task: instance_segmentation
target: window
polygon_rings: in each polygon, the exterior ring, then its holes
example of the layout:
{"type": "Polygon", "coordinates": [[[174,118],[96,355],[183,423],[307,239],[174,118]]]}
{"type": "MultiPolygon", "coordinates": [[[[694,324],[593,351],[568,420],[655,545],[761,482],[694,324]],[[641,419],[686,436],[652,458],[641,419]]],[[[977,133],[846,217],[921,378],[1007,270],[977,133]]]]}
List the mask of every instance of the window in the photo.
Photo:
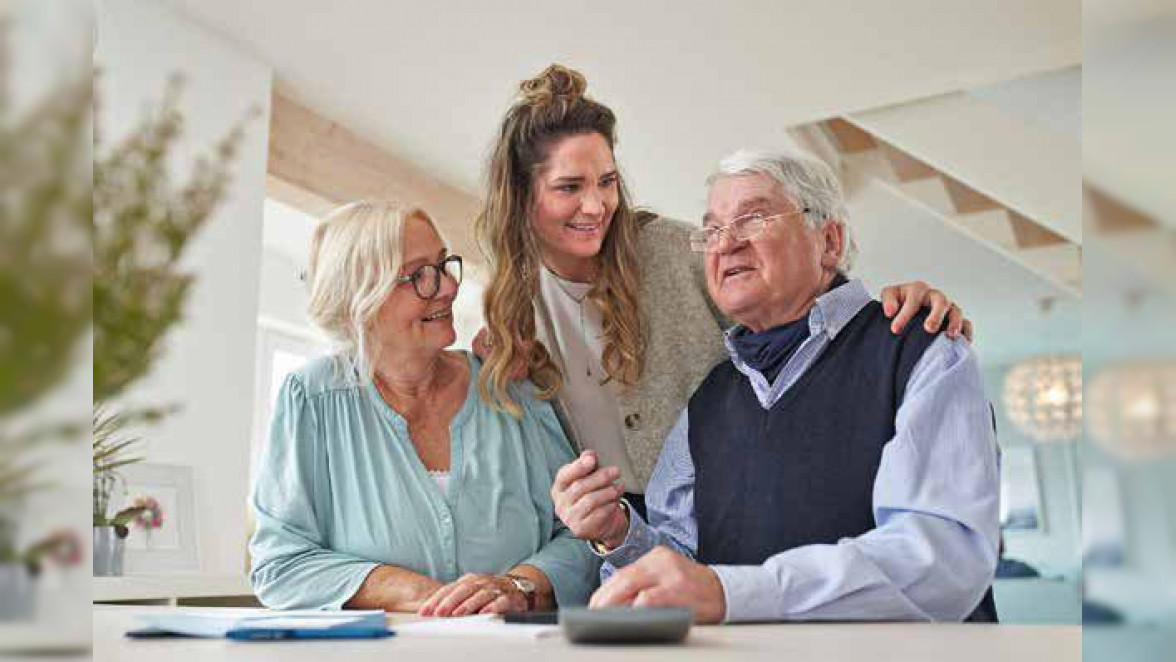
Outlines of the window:
{"type": "Polygon", "coordinates": [[[308,330],[299,328],[272,319],[259,318],[258,329],[257,359],[255,371],[255,405],[251,461],[251,468],[256,471],[260,456],[267,440],[274,407],[282,385],[287,375],[297,370],[309,360],[325,353],[326,346],[308,330]]]}

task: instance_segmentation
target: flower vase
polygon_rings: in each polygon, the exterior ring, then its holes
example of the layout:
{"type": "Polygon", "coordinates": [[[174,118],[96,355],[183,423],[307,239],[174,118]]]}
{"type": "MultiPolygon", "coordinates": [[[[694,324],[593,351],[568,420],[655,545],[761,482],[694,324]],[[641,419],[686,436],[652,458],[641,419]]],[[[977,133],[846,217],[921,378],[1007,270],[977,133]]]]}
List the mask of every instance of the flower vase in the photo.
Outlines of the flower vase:
{"type": "Polygon", "coordinates": [[[114,526],[94,526],[93,531],[93,576],[123,576],[123,571],[125,548],[125,539],[118,534],[114,526]]]}
{"type": "Polygon", "coordinates": [[[28,568],[24,563],[14,562],[0,563],[0,623],[8,623],[32,620],[34,613],[34,582],[28,568]]]}

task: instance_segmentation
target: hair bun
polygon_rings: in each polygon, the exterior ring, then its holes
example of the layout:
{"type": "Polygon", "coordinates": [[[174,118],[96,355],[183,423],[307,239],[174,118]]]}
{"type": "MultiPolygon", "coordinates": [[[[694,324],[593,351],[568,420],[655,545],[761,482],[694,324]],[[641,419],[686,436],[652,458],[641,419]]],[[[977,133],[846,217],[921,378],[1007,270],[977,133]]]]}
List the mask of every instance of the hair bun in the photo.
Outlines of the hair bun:
{"type": "Polygon", "coordinates": [[[584,76],[579,72],[559,64],[552,64],[534,78],[523,81],[520,85],[521,102],[532,105],[547,105],[557,99],[577,100],[583,97],[587,88],[587,82],[584,76]]]}

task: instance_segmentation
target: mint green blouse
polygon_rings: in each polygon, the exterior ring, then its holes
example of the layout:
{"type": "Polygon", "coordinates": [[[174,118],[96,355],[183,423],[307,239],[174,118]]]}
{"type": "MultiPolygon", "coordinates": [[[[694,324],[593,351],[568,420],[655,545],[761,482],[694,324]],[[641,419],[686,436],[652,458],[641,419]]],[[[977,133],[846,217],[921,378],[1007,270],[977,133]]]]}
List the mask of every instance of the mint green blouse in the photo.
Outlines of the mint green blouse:
{"type": "Polygon", "coordinates": [[[467,573],[500,574],[523,562],[541,569],[552,583],[559,606],[584,605],[598,582],[599,560],[555,517],[549,491],[557,469],[575,457],[550,404],[533,398],[530,382],[519,383],[515,398],[525,406],[521,420],[493,409],[480,398],[476,386],[481,361],[467,352],[471,372],[468,396],[450,425],[451,459],[449,488],[444,494],[420,460],[410,440],[406,421],[385,403],[370,380],[361,380],[330,357],[315,360],[287,377],[276,404],[268,443],[253,486],[251,504],[257,527],[250,544],[252,585],[261,602],[269,607],[339,609],[358,590],[368,573],[380,564],[395,565],[448,583],[467,573]]]}

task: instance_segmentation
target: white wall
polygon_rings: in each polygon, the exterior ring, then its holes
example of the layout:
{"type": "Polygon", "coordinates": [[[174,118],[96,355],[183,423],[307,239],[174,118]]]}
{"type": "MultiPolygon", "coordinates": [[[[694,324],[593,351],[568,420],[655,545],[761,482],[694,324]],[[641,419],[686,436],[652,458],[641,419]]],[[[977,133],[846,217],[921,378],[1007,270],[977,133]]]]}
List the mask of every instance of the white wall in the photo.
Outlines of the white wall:
{"type": "Polygon", "coordinates": [[[275,321],[294,328],[305,334],[312,333],[311,324],[306,313],[307,295],[304,283],[300,279],[301,267],[286,256],[271,250],[265,250],[262,255],[260,284],[259,313],[264,319],[275,321]]]}
{"type": "Polygon", "coordinates": [[[249,125],[238,156],[230,194],[191,247],[184,264],[198,277],[185,310],[186,318],[168,337],[166,351],[150,375],[125,396],[137,404],[179,403],[184,409],[146,433],[148,461],[194,467],[200,567],[205,573],[240,573],[244,571],[249,444],[252,420],[254,360],[267,144],[268,106],[272,74],[270,68],[219,37],[155,3],[129,0],[98,0],[98,64],[105,70],[100,81],[104,134],[112,139],[136,125],[146,110],[157,105],[169,75],[181,72],[187,81],[179,104],[185,118],[185,130],[172,158],[178,183],[195,157],[204,153],[253,107],[262,111],[249,125]]]}

